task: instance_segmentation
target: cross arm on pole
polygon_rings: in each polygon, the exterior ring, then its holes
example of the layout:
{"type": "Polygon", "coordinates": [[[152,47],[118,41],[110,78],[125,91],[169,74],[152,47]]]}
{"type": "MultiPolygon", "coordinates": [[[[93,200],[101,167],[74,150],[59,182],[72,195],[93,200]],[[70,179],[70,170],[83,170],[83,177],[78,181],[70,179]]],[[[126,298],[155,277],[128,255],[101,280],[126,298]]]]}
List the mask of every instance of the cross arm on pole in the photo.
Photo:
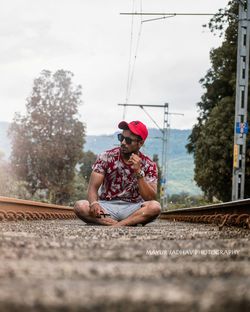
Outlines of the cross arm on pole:
{"type": "MultiPolygon", "coordinates": [[[[238,19],[238,17],[237,15],[230,12],[222,13],[223,12],[215,13],[180,13],[162,12],[163,13],[157,12],[139,12],[141,13],[135,12],[123,12],[119,14],[121,15],[125,15],[144,16],[161,16],[160,18],[156,18],[152,19],[144,20],[141,22],[155,21],[153,20],[163,19],[171,17],[180,16],[231,16],[236,19],[238,19]]],[[[240,4],[241,3],[243,6],[243,2],[242,0],[238,0],[240,4]]]]}
{"type": "Polygon", "coordinates": [[[168,103],[166,103],[163,105],[159,105],[143,104],[133,104],[121,103],[117,105],[122,106],[134,106],[141,107],[139,106],[152,107],[164,107],[168,106],[168,103]]]}
{"type": "Polygon", "coordinates": [[[213,16],[217,13],[181,13],[163,12],[164,13],[156,12],[139,12],[141,13],[133,12],[135,13],[127,12],[123,12],[119,14],[122,15],[132,15],[149,16],[160,16],[158,15],[165,16],[169,16],[167,15],[174,16],[179,16],[177,15],[184,16],[188,16],[186,15],[193,16],[213,16]]]}
{"type": "Polygon", "coordinates": [[[129,106],[140,107],[150,119],[163,134],[164,131],[163,130],[157,123],[150,115],[145,109],[144,107],[167,107],[168,105],[168,103],[166,103],[163,105],[158,105],[142,104],[128,104],[124,103],[126,104],[117,104],[120,106],[129,106]]]}

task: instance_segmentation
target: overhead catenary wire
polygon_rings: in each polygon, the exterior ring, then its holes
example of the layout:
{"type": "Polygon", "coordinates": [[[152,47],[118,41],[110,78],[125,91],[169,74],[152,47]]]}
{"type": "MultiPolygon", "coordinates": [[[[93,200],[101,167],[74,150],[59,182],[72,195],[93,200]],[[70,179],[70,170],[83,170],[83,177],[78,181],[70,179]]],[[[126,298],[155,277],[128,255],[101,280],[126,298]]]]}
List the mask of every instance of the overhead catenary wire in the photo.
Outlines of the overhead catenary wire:
{"type": "MultiPolygon", "coordinates": [[[[126,103],[128,102],[129,88],[130,75],[131,67],[132,50],[133,44],[133,28],[134,22],[134,18],[133,14],[131,18],[131,22],[130,39],[129,56],[128,69],[127,78],[126,95],[126,103]]],[[[134,10],[135,0],[132,0],[132,13],[134,10]]]]}
{"type": "Polygon", "coordinates": [[[136,45],[135,52],[131,74],[129,84],[129,97],[131,92],[133,81],[135,69],[135,66],[137,58],[139,46],[140,41],[141,37],[142,29],[142,21],[141,21],[138,34],[137,39],[136,45]]]}
{"type": "MultiPolygon", "coordinates": [[[[133,83],[134,74],[135,70],[135,66],[137,58],[142,30],[142,16],[141,19],[140,24],[137,36],[137,38],[135,46],[134,54],[132,57],[133,52],[134,34],[134,22],[133,15],[131,21],[130,41],[129,57],[128,72],[127,79],[126,94],[126,98],[125,103],[128,103],[130,96],[133,83]]],[[[126,111],[126,106],[124,106],[123,115],[123,119],[125,119],[126,111]]],[[[132,11],[136,10],[135,9],[135,0],[133,0],[132,7],[132,11]]],[[[142,13],[142,0],[140,0],[140,10],[142,13]]]]}
{"type": "Polygon", "coordinates": [[[174,17],[177,15],[168,15],[170,16],[165,16],[158,18],[149,19],[145,20],[142,20],[142,23],[153,21],[165,19],[174,17]]]}
{"type": "Polygon", "coordinates": [[[143,105],[138,106],[142,109],[149,118],[156,126],[162,133],[163,131],[159,125],[157,123],[152,117],[145,109],[143,105]]]}
{"type": "MultiPolygon", "coordinates": [[[[170,18],[172,17],[189,15],[194,16],[205,16],[226,15],[222,13],[205,13],[189,12],[177,13],[167,12],[163,13],[157,12],[142,12],[142,0],[140,0],[140,12],[136,12],[135,0],[132,0],[132,12],[123,12],[119,15],[130,15],[132,16],[131,20],[130,41],[129,55],[128,72],[127,77],[126,94],[125,103],[128,103],[130,98],[134,77],[136,61],[137,61],[139,46],[140,41],[142,32],[142,27],[143,23],[153,21],[170,18]],[[141,19],[135,47],[135,51],[134,56],[132,56],[133,52],[134,34],[134,16],[140,16],[141,19]],[[160,16],[162,17],[143,20],[143,16],[160,16]]],[[[125,119],[126,113],[126,106],[124,106],[123,113],[123,119],[125,119]]]]}

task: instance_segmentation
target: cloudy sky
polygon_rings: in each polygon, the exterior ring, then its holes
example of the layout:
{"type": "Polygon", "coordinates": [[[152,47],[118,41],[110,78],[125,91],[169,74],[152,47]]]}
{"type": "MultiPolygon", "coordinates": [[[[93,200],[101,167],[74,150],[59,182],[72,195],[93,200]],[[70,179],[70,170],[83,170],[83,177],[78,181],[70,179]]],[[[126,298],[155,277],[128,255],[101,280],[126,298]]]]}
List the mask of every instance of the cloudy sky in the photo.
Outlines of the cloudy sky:
{"type": "MultiPolygon", "coordinates": [[[[138,12],[169,12],[178,13],[189,12],[216,13],[219,8],[224,8],[229,0],[60,0],[0,0],[1,5],[0,16],[0,36],[1,40],[0,51],[0,121],[11,121],[15,112],[25,113],[25,100],[31,93],[33,81],[44,68],[53,71],[60,69],[71,70],[74,74],[73,82],[83,86],[83,104],[80,108],[80,119],[87,124],[87,134],[108,134],[114,132],[118,122],[123,118],[123,108],[116,104],[126,102],[162,105],[167,101],[170,106],[170,112],[183,113],[184,116],[171,115],[171,128],[187,129],[192,127],[197,117],[196,105],[203,91],[198,80],[203,77],[210,66],[208,52],[222,41],[201,26],[209,21],[210,16],[178,16],[166,19],[141,23],[141,17],[133,18],[133,31],[131,32],[132,17],[120,15],[121,12],[132,12],[133,8],[138,12]],[[127,93],[128,72],[133,66],[136,53],[136,59],[133,74],[130,92],[127,93]],[[130,50],[132,56],[129,64],[130,50]]],[[[140,119],[150,127],[155,126],[139,108],[127,108],[125,117],[127,121],[140,119]]],[[[162,125],[163,111],[157,108],[147,110],[158,124],[162,125]]]]}

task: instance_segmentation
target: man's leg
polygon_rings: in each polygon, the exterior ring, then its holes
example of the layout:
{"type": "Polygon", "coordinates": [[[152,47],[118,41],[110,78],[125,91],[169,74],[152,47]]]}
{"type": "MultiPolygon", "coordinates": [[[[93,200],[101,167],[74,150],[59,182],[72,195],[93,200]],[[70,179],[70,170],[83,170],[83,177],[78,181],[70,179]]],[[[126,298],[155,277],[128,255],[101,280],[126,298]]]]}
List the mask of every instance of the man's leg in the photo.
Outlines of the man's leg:
{"type": "Polygon", "coordinates": [[[95,223],[101,225],[115,225],[118,221],[115,220],[109,217],[103,217],[99,218],[90,216],[89,213],[90,208],[89,206],[89,202],[86,200],[79,200],[81,201],[77,201],[74,206],[74,211],[77,216],[82,220],[87,223],[95,223]]]}
{"type": "Polygon", "coordinates": [[[153,201],[147,201],[142,204],[141,208],[140,208],[126,218],[121,221],[117,222],[114,226],[131,226],[139,224],[147,224],[147,223],[152,221],[159,215],[161,211],[161,206],[159,205],[161,204],[156,201],[152,200],[153,201]]]}

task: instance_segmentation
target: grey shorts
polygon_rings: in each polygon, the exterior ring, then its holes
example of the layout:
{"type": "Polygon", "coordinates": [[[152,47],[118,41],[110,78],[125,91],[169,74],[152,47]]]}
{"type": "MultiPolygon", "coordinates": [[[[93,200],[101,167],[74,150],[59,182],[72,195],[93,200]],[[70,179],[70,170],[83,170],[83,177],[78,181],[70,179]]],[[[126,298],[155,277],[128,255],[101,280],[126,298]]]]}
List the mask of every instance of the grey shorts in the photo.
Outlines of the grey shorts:
{"type": "Polygon", "coordinates": [[[141,208],[141,206],[143,203],[143,201],[136,203],[127,202],[120,200],[110,200],[112,201],[99,200],[100,205],[106,213],[107,213],[111,215],[109,216],[115,220],[120,221],[126,218],[137,210],[141,208]]]}

